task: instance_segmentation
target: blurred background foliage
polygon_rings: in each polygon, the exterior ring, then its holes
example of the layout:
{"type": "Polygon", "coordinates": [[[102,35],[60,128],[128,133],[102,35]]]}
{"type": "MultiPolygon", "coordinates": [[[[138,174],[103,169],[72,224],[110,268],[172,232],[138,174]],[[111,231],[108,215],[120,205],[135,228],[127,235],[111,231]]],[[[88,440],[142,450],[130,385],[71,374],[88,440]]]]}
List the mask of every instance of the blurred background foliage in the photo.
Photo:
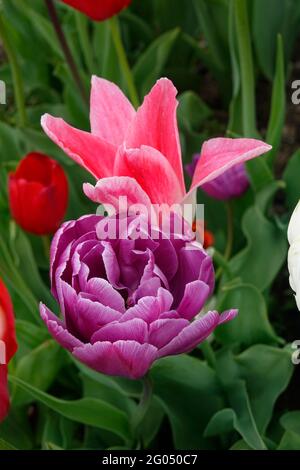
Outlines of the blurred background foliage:
{"type": "MultiPolygon", "coordinates": [[[[173,80],[179,92],[178,116],[184,162],[189,162],[204,140],[213,136],[235,136],[260,137],[273,146],[272,152],[247,164],[252,187],[245,195],[232,203],[234,230],[233,249],[229,260],[223,257],[227,239],[227,214],[225,205],[199,192],[199,202],[205,202],[205,220],[216,241],[214,250],[218,279],[212,303],[222,310],[235,306],[241,311],[235,322],[220,327],[210,343],[216,354],[211,357],[204,344],[191,355],[163,359],[154,366],[151,373],[155,396],[141,433],[144,447],[168,449],[300,449],[300,431],[299,370],[291,364],[291,343],[300,333],[300,320],[289,286],[285,263],[287,252],[286,229],[291,212],[300,196],[299,107],[291,103],[292,81],[300,77],[299,38],[300,30],[300,1],[294,0],[134,0],[130,8],[122,12],[118,21],[140,100],[159,77],[166,76],[173,80]]],[[[52,156],[62,164],[68,176],[71,192],[67,219],[95,211],[94,205],[83,196],[82,183],[90,180],[88,174],[73,163],[42,133],[39,117],[46,112],[62,117],[77,127],[89,130],[88,105],[83,101],[71,76],[42,0],[1,0],[0,27],[6,31],[12,55],[0,49],[0,77],[7,85],[7,105],[0,108],[0,274],[9,286],[15,305],[19,351],[11,366],[12,411],[5,422],[0,425],[0,448],[35,449],[82,449],[132,448],[135,444],[130,428],[142,384],[96,374],[77,363],[50,338],[39,317],[38,301],[42,300],[58,311],[49,291],[48,266],[42,239],[24,233],[10,219],[7,194],[7,174],[28,151],[40,151],[52,156]],[[13,85],[20,79],[18,97],[13,85]]],[[[114,45],[109,21],[97,23],[57,2],[59,17],[88,94],[92,73],[116,82],[126,93],[126,84],[114,45]]]]}

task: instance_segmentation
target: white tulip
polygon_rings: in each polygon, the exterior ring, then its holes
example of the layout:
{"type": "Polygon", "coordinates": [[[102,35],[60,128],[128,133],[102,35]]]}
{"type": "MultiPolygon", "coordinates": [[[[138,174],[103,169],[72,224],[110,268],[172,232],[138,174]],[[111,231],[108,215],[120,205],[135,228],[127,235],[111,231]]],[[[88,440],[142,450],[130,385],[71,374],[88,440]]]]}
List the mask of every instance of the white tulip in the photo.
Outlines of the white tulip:
{"type": "Polygon", "coordinates": [[[291,288],[295,291],[295,297],[298,309],[300,310],[300,201],[299,201],[291,217],[288,229],[288,239],[290,246],[288,253],[288,269],[290,275],[289,280],[291,288]]]}

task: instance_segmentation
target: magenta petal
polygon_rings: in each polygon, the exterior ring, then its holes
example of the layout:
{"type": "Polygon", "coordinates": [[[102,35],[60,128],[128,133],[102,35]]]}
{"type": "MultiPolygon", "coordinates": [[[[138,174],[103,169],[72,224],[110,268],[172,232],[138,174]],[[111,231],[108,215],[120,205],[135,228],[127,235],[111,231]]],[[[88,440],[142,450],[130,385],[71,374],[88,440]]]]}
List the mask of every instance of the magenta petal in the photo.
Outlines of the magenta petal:
{"type": "Polygon", "coordinates": [[[138,110],[128,131],[125,143],[128,148],[139,148],[144,145],[155,148],[164,155],[173,169],[178,179],[181,191],[185,193],[179,136],[176,115],[176,111],[178,103],[176,99],[177,91],[171,81],[165,78],[161,78],[153,87],[149,94],[145,97],[142,105],[138,110]]]}
{"type": "Polygon", "coordinates": [[[98,278],[91,278],[88,282],[86,288],[86,292],[94,295],[97,300],[102,304],[122,313],[126,312],[125,311],[125,305],[123,297],[113,288],[109,282],[104,279],[98,278]]]}
{"type": "Polygon", "coordinates": [[[190,320],[201,311],[209,295],[209,286],[202,281],[196,280],[186,285],[183,297],[177,309],[178,314],[183,318],[190,320]]]}
{"type": "Polygon", "coordinates": [[[94,343],[100,341],[106,341],[115,342],[119,340],[132,340],[136,341],[141,344],[148,342],[148,327],[146,322],[141,319],[135,318],[125,322],[113,322],[108,324],[104,326],[98,331],[93,335],[91,343],[94,343]]]}
{"type": "Polygon", "coordinates": [[[123,314],[121,322],[131,319],[136,318],[142,318],[145,322],[150,323],[158,319],[160,315],[164,312],[169,311],[173,301],[172,295],[165,289],[160,287],[158,290],[158,294],[156,298],[151,296],[141,298],[135,306],[130,308],[123,314]]]}
{"type": "Polygon", "coordinates": [[[168,319],[160,319],[155,321],[150,325],[149,334],[149,342],[155,346],[159,349],[163,347],[167,344],[182,331],[185,327],[189,325],[189,321],[181,318],[172,319],[170,318],[168,319]]]}
{"type": "Polygon", "coordinates": [[[103,326],[111,322],[120,320],[122,315],[121,313],[107,306],[105,306],[98,302],[83,297],[79,295],[76,306],[77,320],[78,329],[87,342],[90,340],[91,336],[103,326]]]}
{"type": "Polygon", "coordinates": [[[209,311],[206,315],[199,319],[194,321],[182,330],[177,337],[176,337],[168,344],[159,351],[159,356],[161,357],[169,355],[179,354],[188,352],[195,348],[200,343],[208,337],[221,322],[228,321],[236,316],[236,311],[226,312],[224,318],[215,311],[209,311]]]}
{"type": "Polygon", "coordinates": [[[50,116],[46,114],[42,118],[41,123],[44,130],[50,139],[64,151],[67,155],[97,178],[107,177],[112,175],[115,156],[118,148],[96,136],[84,131],[75,128],[66,123],[63,119],[50,116]]]}
{"type": "Polygon", "coordinates": [[[132,105],[117,85],[105,79],[93,76],[92,81],[91,96],[90,115],[91,129],[92,133],[106,141],[118,146],[124,141],[127,130],[136,113],[132,105]]]}
{"type": "Polygon", "coordinates": [[[157,357],[157,350],[154,346],[147,344],[140,344],[135,341],[117,341],[116,343],[104,342],[98,342],[92,345],[88,344],[82,347],[76,348],[73,353],[75,357],[93,369],[102,373],[115,376],[122,376],[137,379],[143,377],[147,372],[157,357]]]}
{"type": "Polygon", "coordinates": [[[83,343],[72,335],[66,328],[60,319],[53,314],[45,305],[41,303],[40,306],[40,314],[47,327],[49,332],[58,343],[62,346],[68,350],[72,352],[74,348],[83,346],[83,343]]]}

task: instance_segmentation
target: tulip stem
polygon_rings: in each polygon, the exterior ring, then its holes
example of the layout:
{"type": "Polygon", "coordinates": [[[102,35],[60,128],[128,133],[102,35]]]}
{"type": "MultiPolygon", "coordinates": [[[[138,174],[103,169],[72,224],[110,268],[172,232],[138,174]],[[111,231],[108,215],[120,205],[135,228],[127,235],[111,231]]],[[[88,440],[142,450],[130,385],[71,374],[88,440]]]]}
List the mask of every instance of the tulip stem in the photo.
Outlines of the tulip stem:
{"type": "Polygon", "coordinates": [[[72,75],[76,84],[85,103],[89,103],[88,102],[86,91],[81,78],[80,74],[73,56],[68,44],[63,30],[61,26],[57,12],[53,0],[45,0],[49,15],[56,33],[57,37],[72,75]]]}
{"type": "Polygon", "coordinates": [[[232,203],[229,201],[225,203],[227,215],[227,242],[224,254],[224,258],[227,262],[230,258],[232,253],[233,241],[233,224],[234,220],[233,213],[233,208],[232,203]]]}
{"type": "Polygon", "coordinates": [[[43,245],[45,255],[47,260],[49,261],[50,255],[50,240],[48,235],[41,236],[43,245]]]}
{"type": "Polygon", "coordinates": [[[94,70],[94,62],[93,51],[90,42],[88,27],[88,21],[86,17],[80,12],[75,12],[76,21],[79,37],[84,58],[89,74],[92,74],[94,70]]]}
{"type": "Polygon", "coordinates": [[[115,47],[118,57],[121,69],[123,73],[126,80],[129,94],[132,103],[135,108],[138,108],[139,104],[139,99],[137,90],[134,81],[131,69],[130,68],[125,50],[121,37],[120,28],[117,16],[114,16],[109,20],[110,24],[111,32],[115,47]]]}
{"type": "Polygon", "coordinates": [[[216,359],[214,351],[209,341],[207,340],[205,340],[202,344],[201,342],[200,348],[208,365],[212,368],[214,369],[216,365],[216,359]]]}
{"type": "Polygon", "coordinates": [[[152,400],[153,392],[153,387],[152,382],[148,374],[143,379],[143,389],[140,401],[133,419],[133,428],[134,434],[138,443],[141,444],[141,426],[148,411],[152,400]]]}
{"type": "Polygon", "coordinates": [[[0,36],[2,40],[3,46],[9,61],[11,67],[12,73],[15,96],[18,113],[18,119],[20,127],[25,127],[27,119],[25,103],[24,90],[21,71],[19,65],[16,55],[11,44],[3,16],[4,15],[0,14],[0,36]]]}

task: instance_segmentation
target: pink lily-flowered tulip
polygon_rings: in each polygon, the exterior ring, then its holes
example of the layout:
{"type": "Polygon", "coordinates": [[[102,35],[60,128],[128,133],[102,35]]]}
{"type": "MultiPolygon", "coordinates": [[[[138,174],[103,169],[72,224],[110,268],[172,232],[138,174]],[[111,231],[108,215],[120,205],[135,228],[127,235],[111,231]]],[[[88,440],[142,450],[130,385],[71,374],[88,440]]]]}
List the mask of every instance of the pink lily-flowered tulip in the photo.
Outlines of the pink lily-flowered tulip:
{"type": "Polygon", "coordinates": [[[108,81],[94,76],[92,82],[90,119],[91,123],[91,133],[82,131],[70,126],[64,120],[47,115],[42,116],[42,125],[47,135],[73,159],[93,174],[98,181],[95,187],[89,184],[84,185],[85,194],[97,203],[117,205],[119,196],[126,196],[129,205],[137,202],[145,204],[181,204],[192,196],[196,188],[214,179],[236,164],[252,159],[270,150],[270,146],[260,140],[241,138],[215,138],[207,141],[202,145],[201,157],[198,161],[189,192],[185,188],[176,113],[178,103],[176,99],[177,91],[172,82],[165,78],[160,79],[153,87],[138,110],[136,111],[120,89],[114,84],[108,81]]]}

